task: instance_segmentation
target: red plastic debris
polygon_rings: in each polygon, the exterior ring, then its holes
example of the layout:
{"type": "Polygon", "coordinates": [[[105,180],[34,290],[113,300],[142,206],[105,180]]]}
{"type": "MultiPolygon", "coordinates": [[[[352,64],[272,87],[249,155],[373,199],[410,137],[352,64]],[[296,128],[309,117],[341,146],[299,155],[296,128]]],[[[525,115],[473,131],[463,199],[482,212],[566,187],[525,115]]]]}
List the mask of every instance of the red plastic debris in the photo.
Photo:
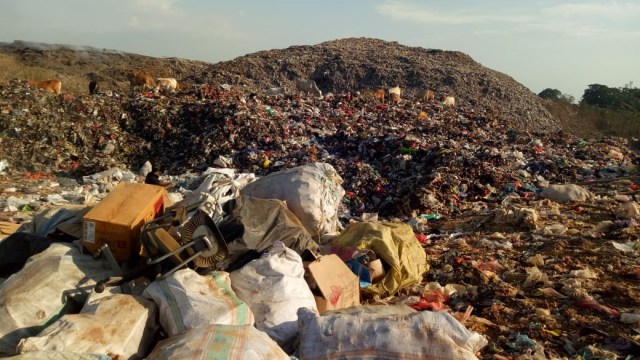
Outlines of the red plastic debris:
{"type": "Polygon", "coordinates": [[[606,313],[614,317],[620,317],[620,312],[614,309],[604,305],[600,304],[597,301],[587,299],[577,300],[576,305],[580,307],[591,309],[606,313]]]}
{"type": "Polygon", "coordinates": [[[445,304],[448,300],[448,297],[440,290],[425,290],[422,294],[420,301],[418,303],[411,306],[414,309],[419,311],[424,310],[429,310],[436,311],[443,310],[449,307],[445,304]]]}
{"type": "Polygon", "coordinates": [[[24,179],[36,180],[47,179],[52,179],[53,175],[50,173],[45,173],[37,172],[33,173],[29,172],[25,172],[23,175],[24,179]]]}

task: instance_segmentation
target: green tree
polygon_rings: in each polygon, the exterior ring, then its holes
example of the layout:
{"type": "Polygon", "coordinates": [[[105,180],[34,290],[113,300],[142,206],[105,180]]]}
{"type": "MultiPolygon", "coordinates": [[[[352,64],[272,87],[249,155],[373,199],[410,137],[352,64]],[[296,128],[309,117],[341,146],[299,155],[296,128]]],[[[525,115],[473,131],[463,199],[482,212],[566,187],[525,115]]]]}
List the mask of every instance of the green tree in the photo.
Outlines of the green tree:
{"type": "Polygon", "coordinates": [[[538,94],[539,97],[545,99],[549,100],[565,102],[571,104],[575,103],[574,102],[574,97],[568,94],[563,94],[560,90],[548,88],[538,94]]]}
{"type": "Polygon", "coordinates": [[[610,88],[605,85],[597,84],[591,84],[585,90],[580,105],[589,105],[607,108],[619,108],[623,102],[622,90],[615,88],[610,88]]]}
{"type": "Polygon", "coordinates": [[[559,90],[555,89],[547,88],[538,94],[538,96],[544,99],[551,100],[559,100],[562,94],[559,90]]]}

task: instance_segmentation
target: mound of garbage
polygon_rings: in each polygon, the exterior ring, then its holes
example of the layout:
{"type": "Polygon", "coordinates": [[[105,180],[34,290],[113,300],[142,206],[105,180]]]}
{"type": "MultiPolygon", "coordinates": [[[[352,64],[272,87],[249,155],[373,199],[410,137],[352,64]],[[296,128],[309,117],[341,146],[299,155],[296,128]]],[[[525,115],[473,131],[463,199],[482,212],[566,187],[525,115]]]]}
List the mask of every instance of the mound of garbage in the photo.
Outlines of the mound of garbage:
{"type": "MultiPolygon", "coordinates": [[[[133,69],[147,72],[156,77],[173,77],[185,88],[207,84],[230,84],[245,95],[254,92],[262,95],[269,87],[286,87],[293,91],[297,79],[312,79],[324,93],[363,92],[375,88],[400,86],[403,98],[415,100],[422,90],[432,90],[437,97],[454,96],[456,102],[483,112],[491,113],[492,117],[513,128],[528,130],[559,130],[559,124],[546,109],[538,96],[509,76],[483,66],[464,53],[406,46],[398,43],[368,38],[346,38],[316,44],[261,51],[214,64],[178,58],[157,58],[111,50],[18,41],[8,44],[0,44],[0,52],[13,62],[16,69],[24,68],[25,77],[32,73],[31,69],[41,69],[45,78],[56,77],[63,81],[63,91],[78,94],[86,94],[88,78],[98,80],[102,89],[124,92],[128,90],[127,72],[133,69]]],[[[21,71],[0,75],[8,80],[20,77],[21,71]]]]}
{"type": "Polygon", "coordinates": [[[76,356],[87,358],[188,358],[199,353],[277,358],[361,357],[376,351],[391,358],[412,357],[511,359],[608,358],[635,356],[639,350],[640,294],[638,290],[639,156],[620,138],[584,140],[559,131],[528,132],[510,125],[491,111],[462,103],[455,107],[411,100],[391,105],[348,91],[314,99],[290,94],[276,97],[242,93],[231,84],[201,85],[172,94],[144,93],[129,97],[110,91],[93,96],[55,95],[39,92],[20,80],[1,87],[0,231],[7,236],[0,244],[0,310],[13,320],[0,326],[0,352],[21,358],[76,356]],[[146,160],[162,168],[161,178],[176,185],[169,189],[141,183],[149,169],[146,160]]]}
{"type": "Polygon", "coordinates": [[[2,159],[6,161],[10,170],[64,174],[70,177],[78,177],[115,167],[136,168],[148,160],[163,167],[168,173],[177,174],[193,170],[204,170],[221,156],[225,157],[240,171],[261,175],[314,161],[331,163],[344,178],[351,213],[378,212],[385,216],[409,215],[414,211],[446,213],[465,210],[460,200],[488,201],[500,199],[507,183],[518,181],[531,190],[539,183],[580,181],[612,173],[624,173],[626,164],[636,158],[631,150],[610,138],[589,143],[562,132],[524,132],[510,127],[491,113],[462,105],[450,110],[437,101],[423,103],[408,101],[399,106],[389,106],[349,93],[330,95],[321,100],[287,97],[239,96],[237,90],[227,85],[195,88],[169,96],[151,93],[130,97],[111,92],[97,96],[77,96],[66,94],[58,97],[33,89],[24,82],[16,81],[0,88],[1,102],[2,159]]]}

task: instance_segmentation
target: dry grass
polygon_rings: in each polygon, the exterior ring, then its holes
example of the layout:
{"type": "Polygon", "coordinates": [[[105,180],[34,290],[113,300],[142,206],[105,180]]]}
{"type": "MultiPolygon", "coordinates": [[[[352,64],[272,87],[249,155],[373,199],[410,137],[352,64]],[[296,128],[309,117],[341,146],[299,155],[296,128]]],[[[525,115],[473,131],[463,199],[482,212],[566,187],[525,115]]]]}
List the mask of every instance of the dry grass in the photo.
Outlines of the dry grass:
{"type": "Polygon", "coordinates": [[[18,62],[17,60],[5,54],[0,54],[0,77],[3,81],[7,81],[15,79],[30,79],[38,81],[47,80],[50,72],[39,67],[27,66],[18,62]]]}
{"type": "Polygon", "coordinates": [[[586,139],[604,136],[640,137],[640,113],[632,111],[624,111],[608,109],[604,109],[590,106],[580,106],[560,101],[544,100],[544,105],[555,118],[559,120],[562,127],[567,132],[586,139]]]}

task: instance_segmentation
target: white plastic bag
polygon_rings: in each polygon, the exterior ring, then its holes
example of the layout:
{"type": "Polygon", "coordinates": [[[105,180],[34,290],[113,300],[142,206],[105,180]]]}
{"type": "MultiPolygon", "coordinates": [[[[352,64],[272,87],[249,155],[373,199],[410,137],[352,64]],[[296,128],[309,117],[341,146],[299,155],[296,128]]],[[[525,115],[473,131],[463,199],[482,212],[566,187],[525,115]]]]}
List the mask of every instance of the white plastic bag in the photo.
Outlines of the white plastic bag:
{"type": "Polygon", "coordinates": [[[268,336],[251,325],[232,326],[228,325],[207,325],[187,330],[180,334],[161,341],[147,358],[147,360],[216,360],[239,359],[264,360],[290,360],[289,356],[272,340],[268,336]]]}
{"type": "Polygon", "coordinates": [[[264,331],[284,349],[290,353],[293,349],[293,343],[298,333],[297,312],[300,307],[305,307],[317,312],[315,299],[304,277],[304,269],[301,257],[294,251],[286,247],[283,243],[278,241],[272,247],[269,251],[260,258],[250,262],[240,269],[230,273],[232,287],[238,297],[249,305],[256,319],[256,327],[260,330],[264,331]]]}
{"type": "Polygon", "coordinates": [[[363,358],[390,359],[408,358],[412,359],[469,360],[477,360],[475,353],[488,344],[487,340],[480,334],[470,331],[451,315],[445,312],[407,312],[408,307],[403,306],[368,306],[354,307],[333,312],[328,312],[320,316],[304,308],[299,309],[300,342],[299,355],[300,359],[359,359],[363,358]]]}
{"type": "Polygon", "coordinates": [[[578,185],[572,184],[556,184],[554,185],[550,185],[542,191],[541,196],[548,199],[561,203],[573,201],[585,201],[593,199],[593,195],[586,189],[578,185]]]}
{"type": "Polygon", "coordinates": [[[18,341],[23,338],[36,335],[59,317],[67,313],[77,304],[83,304],[97,281],[113,275],[111,270],[106,268],[104,262],[95,260],[91,256],[81,254],[77,248],[69,244],[54,243],[47,250],[30,258],[22,269],[8,278],[0,287],[0,354],[14,354],[18,341]]]}
{"type": "Polygon", "coordinates": [[[343,180],[332,166],[326,163],[312,163],[309,164],[270,174],[247,185],[240,191],[242,195],[266,199],[277,199],[285,201],[289,209],[297,216],[314,239],[318,240],[322,235],[334,233],[339,230],[338,213],[340,203],[345,195],[345,191],[342,187],[343,180]]]}
{"type": "Polygon", "coordinates": [[[236,325],[253,325],[254,317],[248,305],[238,298],[231,288],[229,274],[225,272],[214,272],[203,277],[190,269],[181,269],[165,279],[155,281],[147,287],[143,293],[143,297],[151,299],[159,306],[160,324],[169,336],[173,336],[185,330],[209,324],[236,325]]]}
{"type": "Polygon", "coordinates": [[[151,349],[155,333],[158,327],[157,320],[157,307],[153,302],[138,296],[119,294],[114,294],[87,302],[79,314],[65,315],[43,331],[38,336],[22,339],[18,347],[18,353],[26,353],[34,351],[51,350],[85,353],[109,354],[120,356],[126,359],[137,358],[143,358],[151,349]]]}

